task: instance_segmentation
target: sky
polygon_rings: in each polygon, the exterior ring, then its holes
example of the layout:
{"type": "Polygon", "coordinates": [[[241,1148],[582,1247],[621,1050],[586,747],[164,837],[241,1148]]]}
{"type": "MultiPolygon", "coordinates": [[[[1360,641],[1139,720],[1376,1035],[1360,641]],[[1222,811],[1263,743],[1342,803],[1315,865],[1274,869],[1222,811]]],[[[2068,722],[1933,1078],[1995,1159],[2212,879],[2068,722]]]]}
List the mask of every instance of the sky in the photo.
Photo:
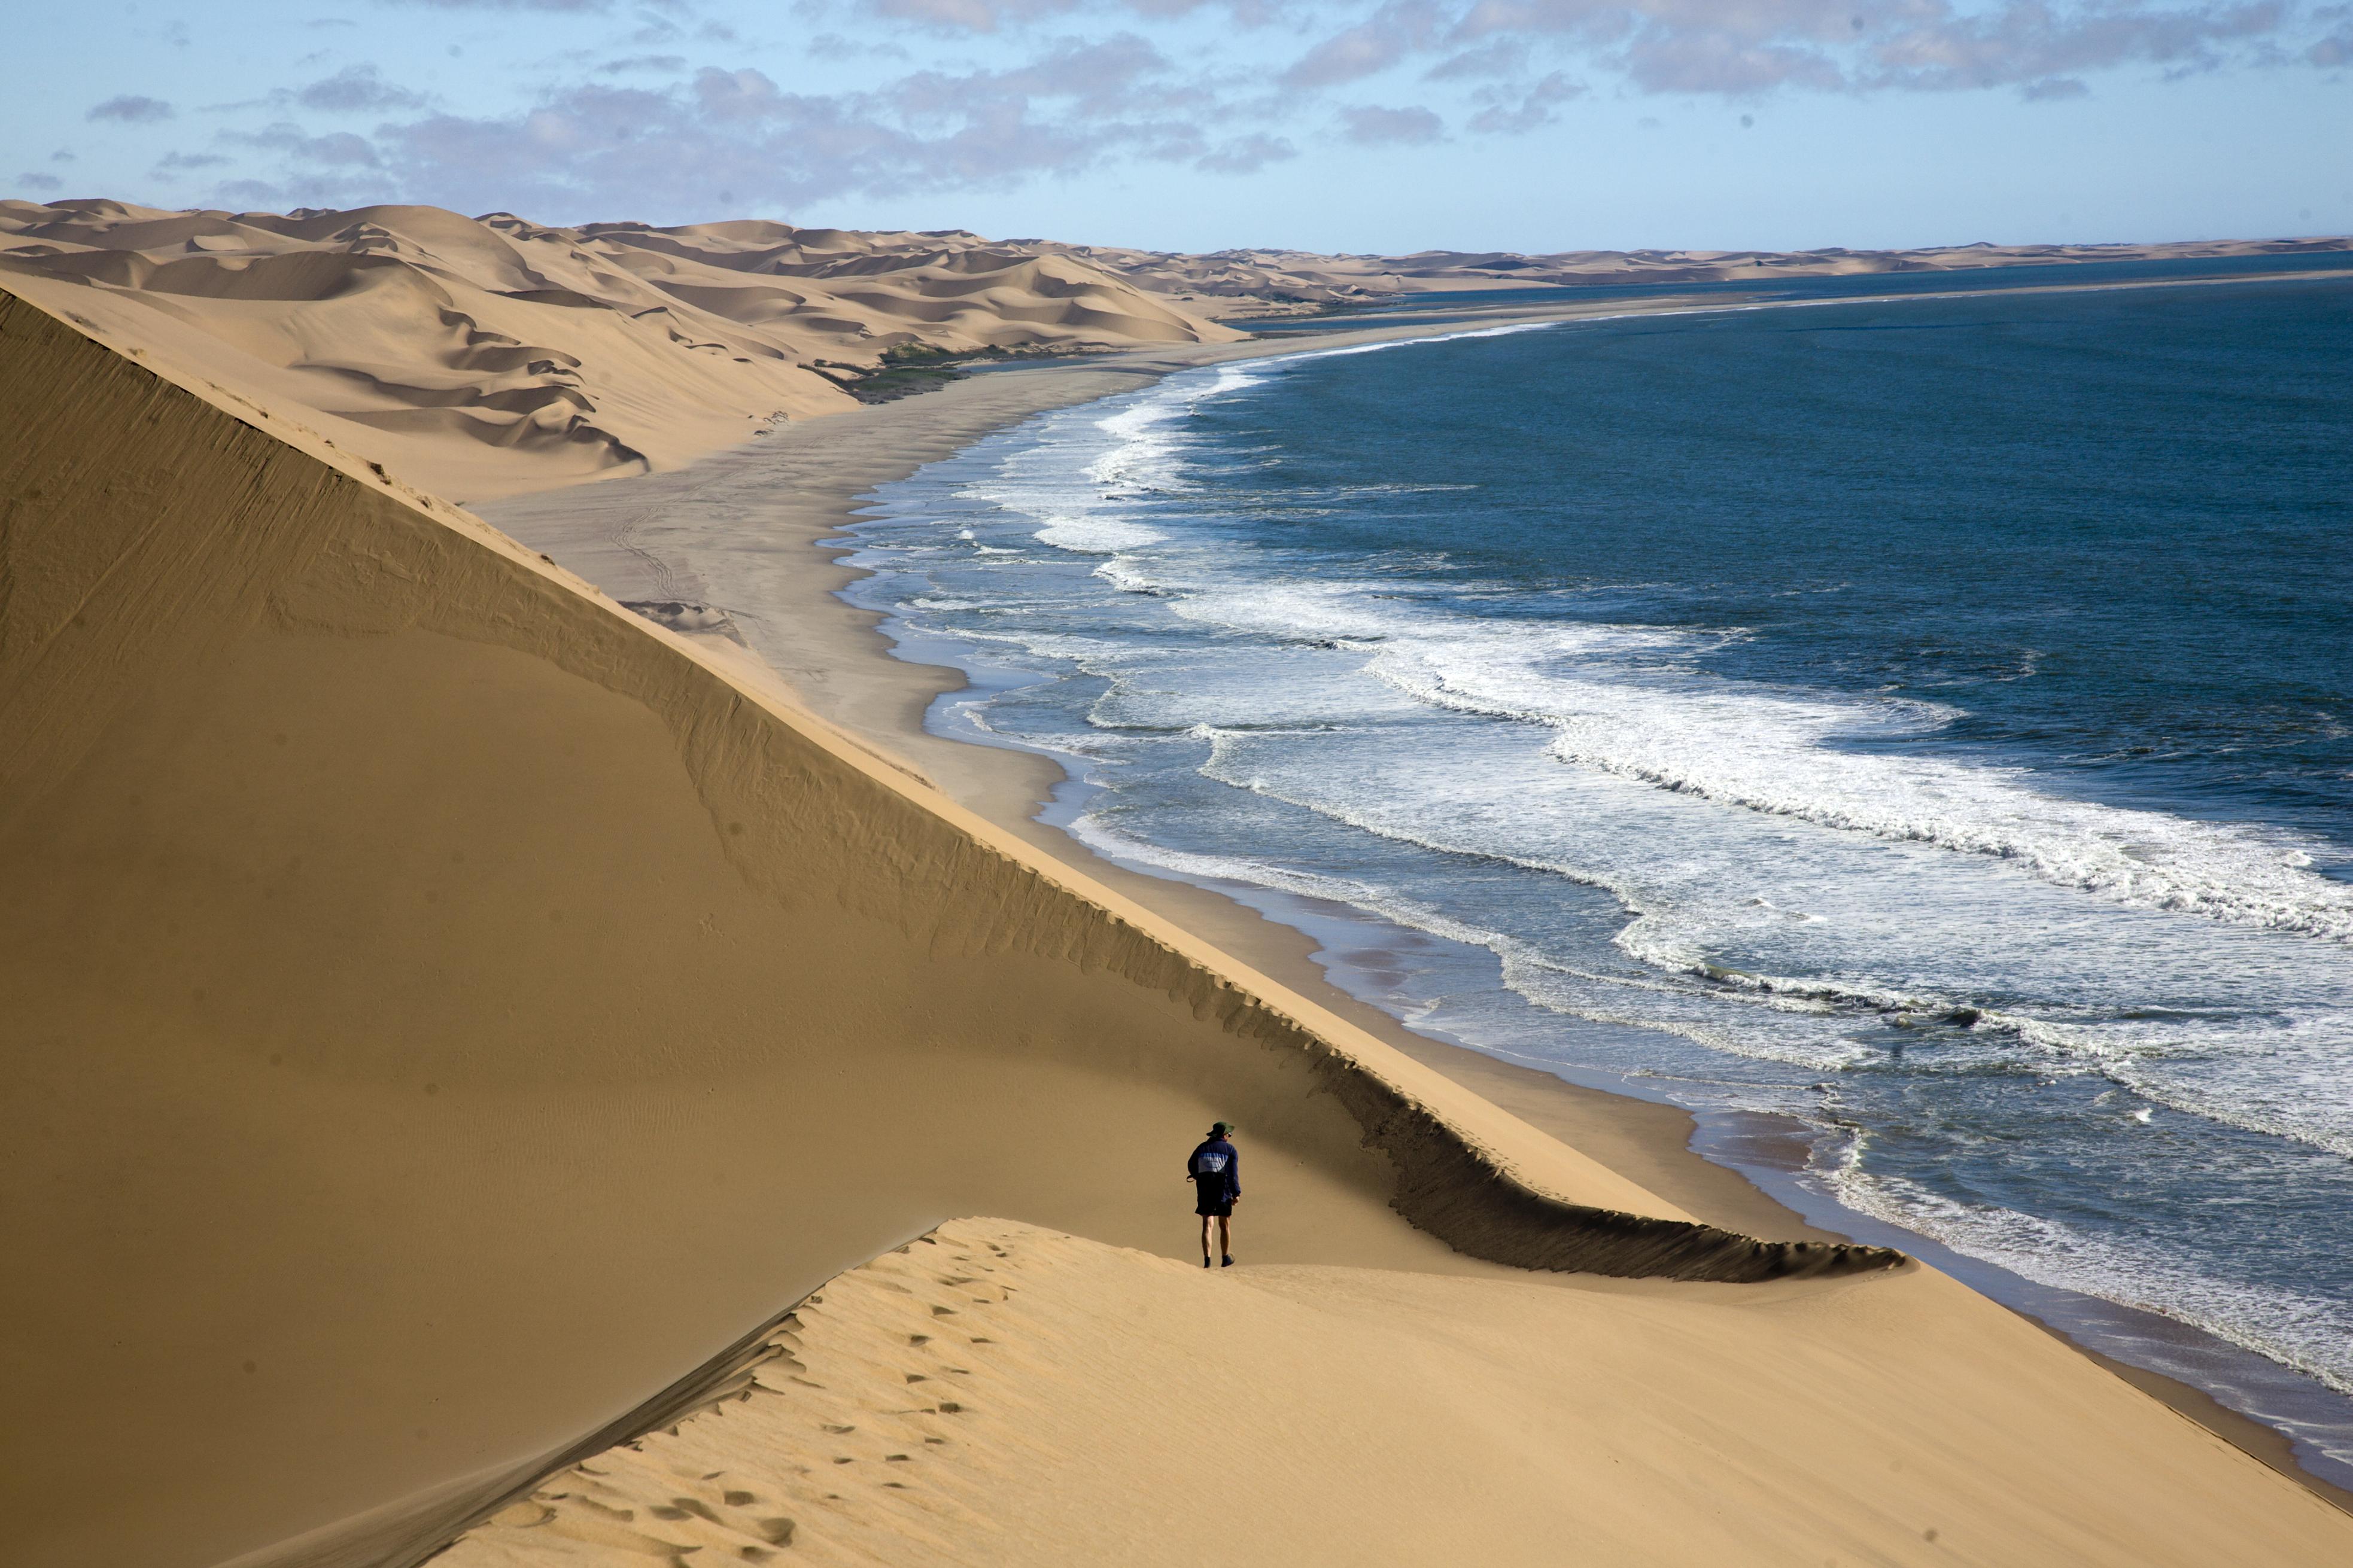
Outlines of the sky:
{"type": "Polygon", "coordinates": [[[13,21],[11,91],[0,104],[0,195],[250,210],[410,201],[555,223],[629,219],[669,225],[749,216],[846,227],[944,229],[1198,252],[1241,246],[1396,254],[1425,249],[1817,248],[2353,233],[2353,0],[91,0],[13,21]]]}

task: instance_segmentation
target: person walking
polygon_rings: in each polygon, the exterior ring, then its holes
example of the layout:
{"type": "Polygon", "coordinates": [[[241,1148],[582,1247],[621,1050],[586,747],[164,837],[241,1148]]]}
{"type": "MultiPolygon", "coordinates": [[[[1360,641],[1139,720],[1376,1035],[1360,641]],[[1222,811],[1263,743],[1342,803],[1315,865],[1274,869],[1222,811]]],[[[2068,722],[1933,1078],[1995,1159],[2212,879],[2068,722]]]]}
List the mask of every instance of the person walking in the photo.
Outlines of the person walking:
{"type": "Polygon", "coordinates": [[[1238,1176],[1238,1153],[1230,1139],[1234,1129],[1224,1121],[1215,1122],[1208,1137],[1188,1158],[1187,1174],[1197,1188],[1197,1212],[1201,1221],[1201,1244],[1205,1268],[1210,1266],[1212,1222],[1217,1226],[1222,1267],[1232,1267],[1230,1226],[1232,1211],[1240,1195],[1238,1176]]]}

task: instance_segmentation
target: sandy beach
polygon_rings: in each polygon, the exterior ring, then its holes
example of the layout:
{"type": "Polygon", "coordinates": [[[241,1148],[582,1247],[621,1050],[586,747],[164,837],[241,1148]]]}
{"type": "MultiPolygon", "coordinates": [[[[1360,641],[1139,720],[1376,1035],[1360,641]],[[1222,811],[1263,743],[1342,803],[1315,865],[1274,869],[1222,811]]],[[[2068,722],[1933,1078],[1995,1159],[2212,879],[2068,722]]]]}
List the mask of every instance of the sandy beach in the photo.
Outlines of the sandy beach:
{"type": "Polygon", "coordinates": [[[0,858],[32,898],[0,914],[0,960],[27,1068],[6,1240],[7,1380],[10,1552],[26,1561],[214,1564],[747,1561],[896,1563],[1422,1562],[2324,1563],[2353,1552],[2352,1517],[1933,1268],[1809,1232],[1743,1180],[1689,1155],[1680,1118],[1419,1042],[1324,984],[1299,939],[1208,893],[1119,873],[1028,820],[1051,767],[923,735],[942,673],[889,660],[815,547],[862,492],[1011,420],[1250,345],[1192,344],[1067,367],[988,371],[914,400],[800,421],[679,469],[511,500],[480,521],[375,459],[143,353],[136,340],[0,295],[1,416],[24,437],[0,455],[0,858]],[[1240,1269],[1199,1269],[1176,1165],[1213,1114],[1241,1121],[1251,1162],[1240,1269]],[[1222,1511],[1207,1511],[1187,1460],[1229,1434],[1222,1511]]]}

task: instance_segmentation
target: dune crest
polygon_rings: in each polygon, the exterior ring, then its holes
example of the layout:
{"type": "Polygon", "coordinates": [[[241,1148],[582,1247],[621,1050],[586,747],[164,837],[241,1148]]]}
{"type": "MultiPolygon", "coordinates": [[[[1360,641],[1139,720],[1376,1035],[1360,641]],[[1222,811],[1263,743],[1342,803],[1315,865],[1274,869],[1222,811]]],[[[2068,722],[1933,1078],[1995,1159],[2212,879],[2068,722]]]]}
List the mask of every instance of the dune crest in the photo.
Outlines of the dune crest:
{"type": "Polygon", "coordinates": [[[1826,1285],[1717,1288],[1608,1286],[1536,1276],[1477,1279],[1303,1265],[1217,1272],[999,1219],[957,1220],[833,1279],[767,1332],[641,1413],[622,1441],[591,1451],[491,1512],[434,1563],[450,1568],[730,1562],[955,1568],[1070,1563],[1176,1568],[1210,1560],[1307,1568],[1399,1564],[2067,1564],[2132,1568],[2322,1563],[2353,1529],[2118,1384],[2086,1382],[2074,1353],[1930,1272],[1826,1285]]]}
{"type": "Polygon", "coordinates": [[[0,201],[0,275],[53,309],[91,318],[170,363],[373,455],[435,492],[473,499],[678,463],[754,435],[770,419],[810,416],[856,405],[852,390],[895,353],[1043,353],[1232,339],[1238,335],[1058,248],[999,245],[969,234],[859,234],[753,220],[661,228],[621,222],[554,228],[500,212],[476,220],[425,205],[286,214],[164,211],[92,198],[47,205],[0,201]]]}

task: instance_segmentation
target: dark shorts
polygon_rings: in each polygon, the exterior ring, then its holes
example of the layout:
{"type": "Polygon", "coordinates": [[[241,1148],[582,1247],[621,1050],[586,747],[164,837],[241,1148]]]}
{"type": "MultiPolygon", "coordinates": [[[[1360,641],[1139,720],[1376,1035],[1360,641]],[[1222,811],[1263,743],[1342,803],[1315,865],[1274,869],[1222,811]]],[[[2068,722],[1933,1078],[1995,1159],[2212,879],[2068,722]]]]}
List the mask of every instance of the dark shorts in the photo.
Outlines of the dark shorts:
{"type": "Polygon", "coordinates": [[[1213,1194],[1207,1191],[1201,1191],[1197,1197],[1197,1215],[1204,1216],[1229,1217],[1232,1212],[1233,1201],[1220,1194],[1213,1194]]]}

